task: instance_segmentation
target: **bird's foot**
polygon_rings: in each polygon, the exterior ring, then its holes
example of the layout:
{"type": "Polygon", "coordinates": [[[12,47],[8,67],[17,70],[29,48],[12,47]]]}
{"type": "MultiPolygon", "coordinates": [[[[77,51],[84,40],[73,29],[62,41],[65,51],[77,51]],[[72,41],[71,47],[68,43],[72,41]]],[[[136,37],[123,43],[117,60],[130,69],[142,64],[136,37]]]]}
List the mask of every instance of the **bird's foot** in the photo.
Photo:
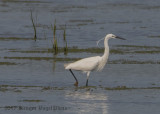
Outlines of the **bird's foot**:
{"type": "Polygon", "coordinates": [[[78,86],[78,82],[75,82],[74,86],[78,86]]]}

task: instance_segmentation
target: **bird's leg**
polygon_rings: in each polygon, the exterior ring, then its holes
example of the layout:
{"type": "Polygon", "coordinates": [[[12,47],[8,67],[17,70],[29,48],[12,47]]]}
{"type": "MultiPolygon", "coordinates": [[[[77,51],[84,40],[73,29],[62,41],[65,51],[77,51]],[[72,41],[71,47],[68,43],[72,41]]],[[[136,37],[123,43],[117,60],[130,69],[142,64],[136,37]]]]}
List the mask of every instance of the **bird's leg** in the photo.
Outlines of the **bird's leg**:
{"type": "Polygon", "coordinates": [[[86,85],[87,87],[88,85],[88,80],[87,78],[86,85]]]}
{"type": "Polygon", "coordinates": [[[71,69],[69,69],[69,70],[73,76],[76,81],[74,85],[77,86],[78,86],[78,81],[71,69]]]}
{"type": "Polygon", "coordinates": [[[88,80],[90,73],[90,71],[87,72],[87,77],[86,86],[88,86],[88,80]]]}

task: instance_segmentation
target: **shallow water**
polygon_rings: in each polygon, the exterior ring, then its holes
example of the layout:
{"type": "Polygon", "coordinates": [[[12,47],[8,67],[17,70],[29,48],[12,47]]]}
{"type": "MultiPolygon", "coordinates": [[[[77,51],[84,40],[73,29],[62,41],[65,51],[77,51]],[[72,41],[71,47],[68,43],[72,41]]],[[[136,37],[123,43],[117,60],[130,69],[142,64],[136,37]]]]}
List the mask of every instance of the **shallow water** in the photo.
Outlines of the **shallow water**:
{"type": "Polygon", "coordinates": [[[140,0],[129,1],[125,0],[111,1],[99,0],[101,1],[92,0],[92,2],[88,0],[81,0],[77,1],[71,0],[66,0],[62,1],[56,0],[26,0],[1,0],[0,3],[0,85],[0,113],[10,113],[14,114],[21,113],[66,113],[70,114],[79,113],[88,113],[121,114],[132,114],[136,113],[145,114],[151,114],[149,113],[159,114],[160,99],[159,95],[160,89],[160,80],[159,75],[160,61],[159,57],[160,53],[160,39],[159,31],[160,27],[159,23],[160,17],[159,12],[160,8],[158,0],[152,1],[138,1],[140,0]],[[84,87],[86,80],[86,75],[80,72],[74,72],[79,81],[79,88],[73,86],[74,80],[69,71],[64,70],[63,64],[80,59],[81,58],[103,54],[103,43],[100,43],[100,49],[96,45],[96,41],[105,36],[108,33],[112,33],[128,39],[124,41],[118,40],[110,40],[110,54],[108,63],[102,72],[92,72],[89,81],[89,87],[84,87]],[[52,51],[48,51],[52,49],[53,35],[51,24],[54,24],[56,19],[57,30],[56,34],[58,41],[58,46],[61,47],[60,52],[56,56],[52,51]],[[30,17],[30,10],[33,10],[33,16],[36,21],[37,27],[37,41],[35,42],[33,38],[34,33],[30,17]],[[66,25],[66,37],[69,49],[68,53],[66,56],[63,51],[64,44],[63,37],[63,30],[66,25]]]}

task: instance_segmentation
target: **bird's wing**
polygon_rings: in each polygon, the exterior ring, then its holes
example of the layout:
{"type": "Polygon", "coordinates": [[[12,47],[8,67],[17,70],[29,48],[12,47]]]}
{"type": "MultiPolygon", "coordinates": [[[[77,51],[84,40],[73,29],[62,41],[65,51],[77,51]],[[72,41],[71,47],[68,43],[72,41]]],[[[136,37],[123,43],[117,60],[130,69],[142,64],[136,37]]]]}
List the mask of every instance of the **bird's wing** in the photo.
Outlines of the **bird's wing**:
{"type": "Polygon", "coordinates": [[[99,64],[99,62],[101,59],[101,57],[99,56],[94,56],[96,57],[91,57],[82,59],[72,63],[68,64],[65,68],[66,69],[70,69],[84,71],[88,71],[95,70],[99,64]]]}

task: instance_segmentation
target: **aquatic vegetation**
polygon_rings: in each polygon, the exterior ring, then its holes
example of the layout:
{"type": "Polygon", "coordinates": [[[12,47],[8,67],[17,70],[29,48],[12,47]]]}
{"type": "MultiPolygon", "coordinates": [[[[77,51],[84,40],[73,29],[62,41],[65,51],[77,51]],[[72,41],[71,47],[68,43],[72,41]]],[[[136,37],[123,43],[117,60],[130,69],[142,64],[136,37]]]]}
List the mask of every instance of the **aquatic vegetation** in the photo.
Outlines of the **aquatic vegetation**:
{"type": "Polygon", "coordinates": [[[47,39],[46,34],[44,27],[43,28],[44,35],[45,41],[47,39]]]}
{"type": "Polygon", "coordinates": [[[160,38],[160,36],[159,35],[155,36],[151,35],[153,36],[147,36],[150,38],[160,38]]]}
{"type": "Polygon", "coordinates": [[[137,89],[135,88],[129,88],[125,86],[118,86],[116,87],[112,87],[114,88],[109,87],[105,87],[102,89],[109,90],[124,90],[137,89]]]}
{"type": "Polygon", "coordinates": [[[0,87],[0,92],[4,92],[9,91],[7,90],[9,89],[5,88],[0,87]]]}
{"type": "Polygon", "coordinates": [[[70,20],[70,22],[75,23],[80,22],[84,22],[89,23],[90,22],[95,22],[92,20],[87,19],[89,20],[70,20]]]}
{"type": "Polygon", "coordinates": [[[77,90],[80,89],[88,89],[86,90],[91,89],[97,89],[97,87],[95,86],[82,86],[74,88],[77,90]]]}
{"type": "Polygon", "coordinates": [[[47,86],[49,87],[42,87],[42,90],[64,90],[66,88],[64,87],[53,87],[47,86]]]}
{"type": "MultiPolygon", "coordinates": [[[[57,28],[56,21],[55,19],[54,26],[51,24],[51,26],[53,33],[53,45],[52,49],[48,49],[51,50],[49,51],[55,54],[56,56],[59,52],[59,48],[61,47],[58,47],[58,41],[56,35],[57,28]]],[[[63,30],[63,36],[64,46],[63,51],[66,56],[68,52],[68,47],[66,37],[66,24],[63,30]]],[[[61,49],[60,53],[62,51],[61,49]]]]}
{"type": "Polygon", "coordinates": [[[160,49],[160,47],[158,46],[146,46],[134,45],[117,45],[117,47],[121,47],[130,48],[134,48],[147,49],[160,49]]]}
{"type": "Polygon", "coordinates": [[[65,44],[64,49],[64,55],[67,55],[68,51],[67,41],[66,38],[66,24],[64,30],[63,34],[64,46],[65,44]]]}
{"type": "Polygon", "coordinates": [[[37,100],[31,99],[32,100],[25,99],[23,100],[19,100],[19,102],[44,102],[44,100],[40,100],[36,99],[37,100]]]}
{"type": "Polygon", "coordinates": [[[17,65],[17,63],[11,62],[0,62],[0,65],[17,65]]]}
{"type": "Polygon", "coordinates": [[[15,90],[14,92],[21,93],[23,91],[19,90],[15,90]]]}
{"type": "Polygon", "coordinates": [[[160,64],[160,61],[139,61],[133,60],[129,60],[119,59],[121,60],[117,60],[109,61],[109,64],[160,64]]]}
{"type": "Polygon", "coordinates": [[[56,55],[58,52],[58,44],[56,36],[56,21],[55,19],[54,26],[51,24],[51,26],[53,33],[53,46],[54,54],[56,55]]]}
{"type": "Polygon", "coordinates": [[[46,2],[42,1],[34,1],[30,0],[32,1],[28,0],[3,0],[3,2],[7,2],[18,3],[50,3],[48,2],[44,1],[46,2]]]}
{"type": "Polygon", "coordinates": [[[38,87],[43,87],[41,86],[31,86],[19,85],[0,85],[0,88],[5,87],[5,88],[9,87],[13,88],[17,87],[15,88],[32,88],[35,87],[33,88],[38,87]]]}
{"type": "Polygon", "coordinates": [[[68,51],[67,41],[66,43],[65,41],[64,51],[64,55],[67,55],[68,51]]]}
{"type": "Polygon", "coordinates": [[[36,42],[37,38],[37,34],[36,25],[34,19],[33,20],[32,10],[30,10],[31,14],[31,18],[32,24],[34,31],[34,39],[36,42]]]}
{"type": "MultiPolygon", "coordinates": [[[[102,48],[96,48],[92,47],[94,48],[89,48],[83,49],[76,47],[68,47],[67,42],[64,42],[64,47],[58,47],[58,53],[95,53],[99,54],[104,52],[104,49],[102,48]]],[[[14,52],[27,53],[54,53],[55,50],[53,48],[49,48],[49,49],[32,50],[10,50],[10,52],[14,52]]],[[[111,49],[110,52],[112,54],[121,54],[132,53],[130,52],[125,51],[127,50],[120,49],[111,49]]]]}
{"type": "MultiPolygon", "coordinates": [[[[151,89],[155,89],[159,90],[160,88],[159,86],[155,86],[155,84],[151,85],[156,87],[128,87],[124,85],[117,86],[113,87],[99,86],[90,86],[86,87],[86,86],[73,87],[67,86],[69,87],[65,86],[64,87],[52,86],[33,86],[17,85],[0,85],[0,92],[8,92],[8,91],[20,93],[20,94],[25,91],[28,90],[32,90],[34,89],[41,92],[50,91],[64,91],[68,90],[83,91],[97,91],[101,90],[110,91],[122,91],[137,90],[151,89]]],[[[18,102],[45,102],[45,100],[37,99],[20,99],[22,100],[18,100],[18,102]]]]}
{"type": "Polygon", "coordinates": [[[66,25],[65,25],[63,33],[63,40],[66,41],[66,25]]]}
{"type": "Polygon", "coordinates": [[[134,51],[134,53],[145,54],[151,54],[160,53],[160,50],[152,50],[150,51],[134,51]]]}
{"type": "Polygon", "coordinates": [[[4,59],[22,59],[26,60],[24,59],[31,60],[43,60],[50,61],[48,60],[61,61],[75,61],[80,59],[82,58],[61,58],[47,57],[6,57],[5,55],[4,59]]]}
{"type": "Polygon", "coordinates": [[[123,50],[119,49],[111,49],[110,52],[112,54],[122,54],[127,53],[123,50]]]}
{"type": "Polygon", "coordinates": [[[24,38],[12,37],[0,37],[0,40],[4,41],[3,40],[5,41],[14,40],[33,40],[30,38],[24,38]]]}
{"type": "Polygon", "coordinates": [[[160,87],[140,87],[142,88],[138,87],[132,87],[122,86],[118,86],[116,87],[101,87],[102,89],[107,90],[129,90],[142,89],[160,89],[160,87]]]}

